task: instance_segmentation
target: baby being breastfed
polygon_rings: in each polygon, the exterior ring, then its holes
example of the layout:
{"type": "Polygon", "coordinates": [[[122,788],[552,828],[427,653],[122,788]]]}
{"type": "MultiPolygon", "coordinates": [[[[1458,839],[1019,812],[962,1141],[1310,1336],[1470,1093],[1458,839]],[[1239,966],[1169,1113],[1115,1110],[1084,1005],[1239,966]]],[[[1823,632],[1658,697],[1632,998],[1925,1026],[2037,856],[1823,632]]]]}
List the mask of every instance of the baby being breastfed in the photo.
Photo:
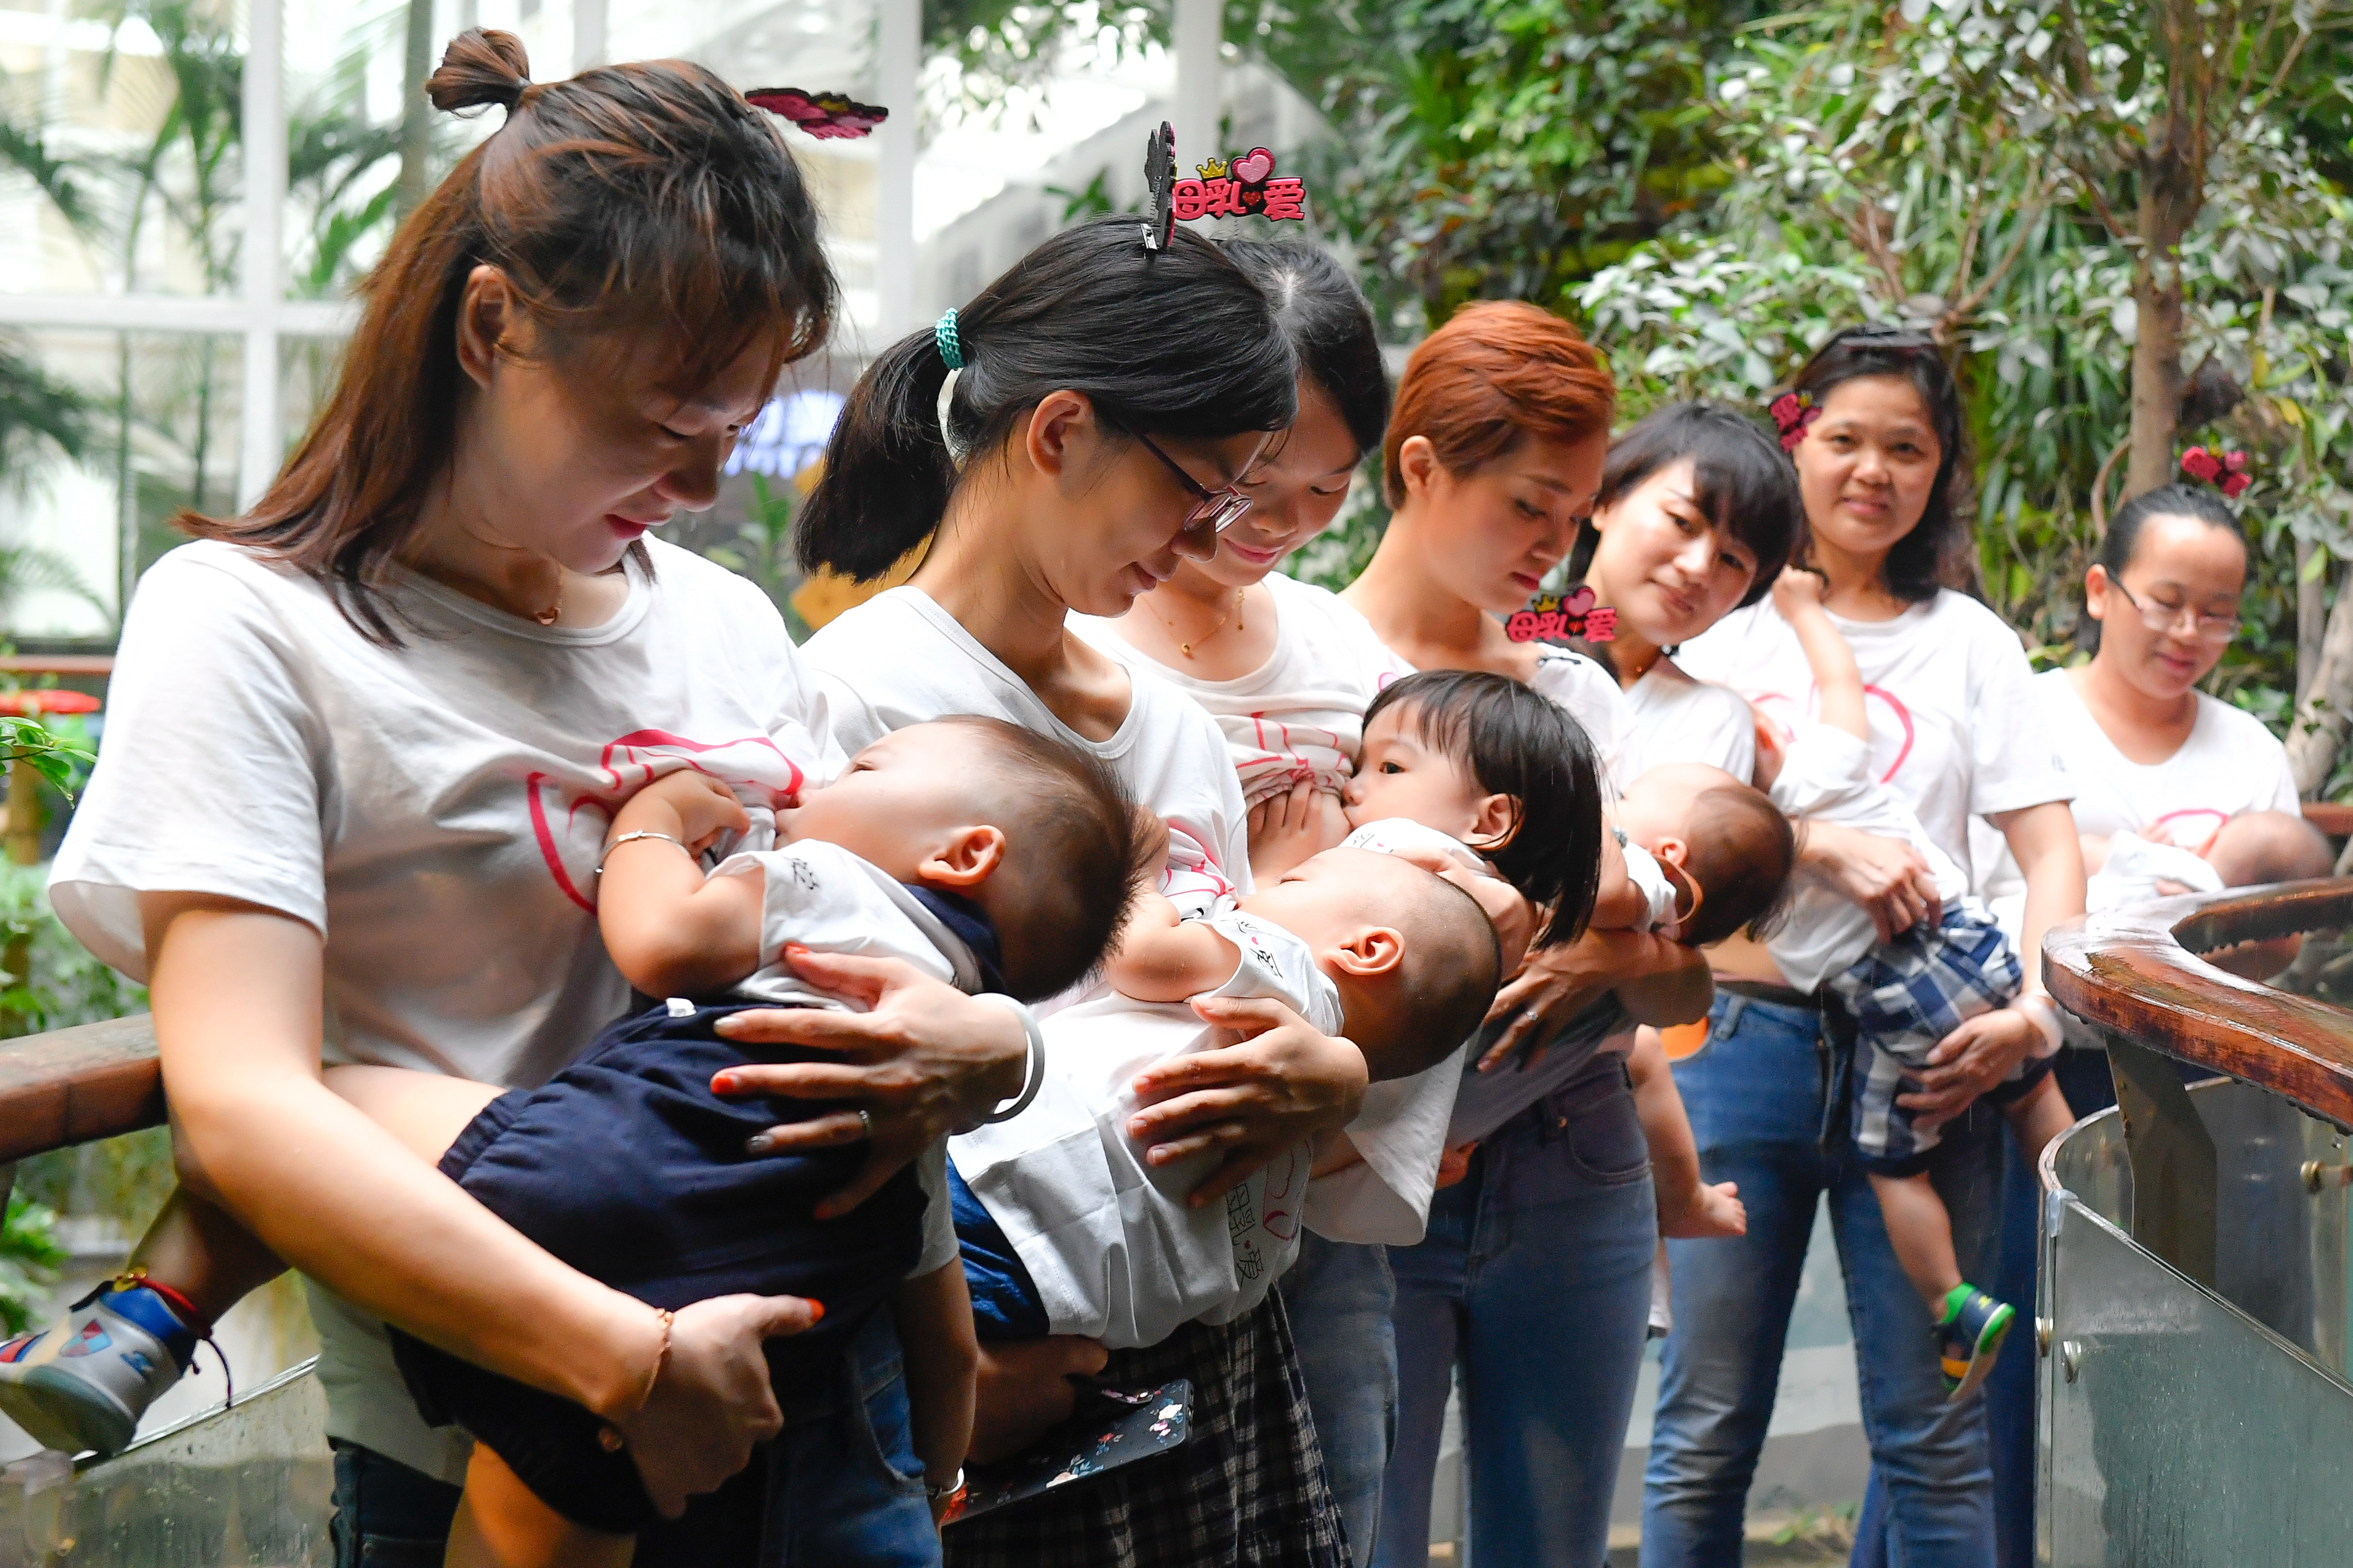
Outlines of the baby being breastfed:
{"type": "Polygon", "coordinates": [[[1189,1004],[1198,995],[1270,999],[1363,1050],[1373,1082],[1409,1077],[1441,1059],[1479,1023],[1499,983],[1501,958],[1489,916],[1462,888],[1398,857],[1344,847],[1315,855],[1262,890],[1188,921],[1156,895],[1141,900],[1105,972],[1111,992],[1046,1019],[1048,1076],[1036,1101],[1017,1119],[952,1139],[958,1229],[983,1338],[1084,1334],[1116,1349],[1155,1344],[1186,1321],[1228,1322],[1256,1307],[1295,1253],[1303,1223],[1332,1235],[1311,1184],[1317,1151],[1301,1144],[1213,1204],[1196,1205],[1190,1195],[1226,1157],[1219,1147],[1153,1165],[1131,1131],[1137,1075],[1169,1059],[1230,1043],[1189,1004]]]}

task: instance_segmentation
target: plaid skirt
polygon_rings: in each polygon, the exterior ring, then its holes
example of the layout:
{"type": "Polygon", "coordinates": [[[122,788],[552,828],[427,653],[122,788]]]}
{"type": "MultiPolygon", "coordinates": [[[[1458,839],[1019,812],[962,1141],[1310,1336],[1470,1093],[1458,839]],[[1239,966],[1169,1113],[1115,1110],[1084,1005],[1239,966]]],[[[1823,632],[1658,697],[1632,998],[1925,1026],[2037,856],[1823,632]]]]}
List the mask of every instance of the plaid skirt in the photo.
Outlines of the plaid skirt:
{"type": "Polygon", "coordinates": [[[1181,1447],[947,1529],[942,1535],[947,1568],[1349,1568],[1349,1556],[1315,1435],[1289,1323],[1279,1293],[1272,1291],[1260,1307],[1229,1326],[1188,1323],[1157,1346],[1113,1352],[1099,1380],[1108,1387],[1146,1388],[1176,1377],[1190,1378],[1194,1393],[1189,1439],[1181,1447]]]}

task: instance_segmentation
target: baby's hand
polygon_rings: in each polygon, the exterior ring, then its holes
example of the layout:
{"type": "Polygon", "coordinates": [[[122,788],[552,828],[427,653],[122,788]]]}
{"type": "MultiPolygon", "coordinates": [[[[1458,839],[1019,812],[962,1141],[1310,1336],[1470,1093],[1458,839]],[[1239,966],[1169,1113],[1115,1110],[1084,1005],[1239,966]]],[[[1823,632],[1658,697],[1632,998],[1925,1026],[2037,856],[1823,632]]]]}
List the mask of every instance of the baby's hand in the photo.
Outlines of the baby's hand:
{"type": "Polygon", "coordinates": [[[1337,796],[1315,787],[1311,780],[1303,779],[1285,793],[1271,795],[1250,809],[1247,821],[1250,858],[1255,881],[1265,885],[1319,853],[1340,843],[1350,830],[1337,796]]]}
{"type": "Polygon", "coordinates": [[[1711,1184],[1703,1183],[1694,1190],[1682,1212],[1670,1215],[1662,1210],[1660,1218],[1661,1233],[1670,1238],[1724,1239],[1745,1236],[1746,1226],[1745,1206],[1736,1196],[1736,1183],[1726,1182],[1711,1184]]]}
{"type": "Polygon", "coordinates": [[[1784,567],[1773,585],[1771,594],[1776,608],[1787,621],[1810,608],[1820,608],[1823,600],[1824,580],[1813,573],[1793,565],[1784,567]]]}
{"type": "Polygon", "coordinates": [[[1435,1189],[1442,1190],[1459,1184],[1468,1175],[1471,1158],[1478,1147],[1476,1141],[1443,1150],[1435,1182],[1435,1189]]]}
{"type": "Polygon", "coordinates": [[[698,855],[723,832],[743,832],[750,826],[747,812],[731,790],[713,777],[692,769],[682,769],[659,779],[639,790],[615,818],[614,836],[631,831],[669,831],[671,825],[691,850],[698,855]]]}

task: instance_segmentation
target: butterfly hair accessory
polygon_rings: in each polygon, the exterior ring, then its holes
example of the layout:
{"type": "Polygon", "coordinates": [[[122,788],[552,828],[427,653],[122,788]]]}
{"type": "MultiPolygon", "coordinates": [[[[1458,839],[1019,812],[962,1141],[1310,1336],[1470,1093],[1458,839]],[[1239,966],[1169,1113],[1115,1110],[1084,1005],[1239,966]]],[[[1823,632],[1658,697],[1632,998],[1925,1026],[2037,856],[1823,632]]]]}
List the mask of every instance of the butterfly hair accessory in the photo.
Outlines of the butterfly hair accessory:
{"type": "Polygon", "coordinates": [[[746,101],[788,121],[810,136],[821,140],[864,138],[888,119],[889,110],[882,107],[860,103],[841,92],[809,92],[795,88],[763,88],[745,92],[746,101]]]}
{"type": "Polygon", "coordinates": [[[1173,125],[1164,120],[1156,130],[1148,133],[1145,169],[1146,187],[1145,219],[1142,228],[1143,242],[1147,251],[1161,251],[1172,244],[1175,228],[1174,197],[1175,168],[1173,125]]]}
{"type": "Polygon", "coordinates": [[[2228,498],[2235,500],[2253,483],[2247,454],[2243,450],[2211,451],[2201,446],[2193,446],[2184,452],[2179,462],[2180,471],[2193,479],[2214,485],[2228,498]]]}
{"type": "Polygon", "coordinates": [[[1820,416],[1820,409],[1808,392],[1795,391],[1784,394],[1769,405],[1768,412],[1778,430],[1780,445],[1785,453],[1792,453],[1796,446],[1803,440],[1810,426],[1820,416]]]}

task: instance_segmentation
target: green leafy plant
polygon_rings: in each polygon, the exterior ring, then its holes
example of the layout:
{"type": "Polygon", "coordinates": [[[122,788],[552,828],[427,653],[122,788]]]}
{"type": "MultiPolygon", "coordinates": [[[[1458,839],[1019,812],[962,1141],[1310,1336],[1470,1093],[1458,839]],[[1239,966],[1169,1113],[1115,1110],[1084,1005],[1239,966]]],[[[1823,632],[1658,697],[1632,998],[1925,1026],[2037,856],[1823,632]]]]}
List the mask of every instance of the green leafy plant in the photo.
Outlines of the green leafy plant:
{"type": "Polygon", "coordinates": [[[96,759],[85,741],[54,731],[41,719],[0,715],[0,764],[26,763],[70,801],[77,773],[85,773],[96,759]]]}
{"type": "Polygon", "coordinates": [[[0,1328],[12,1336],[30,1327],[32,1315],[46,1299],[46,1290],[66,1261],[66,1253],[55,1237],[56,1214],[50,1207],[13,1191],[6,1199],[5,1218],[0,1218],[0,1328]]]}

